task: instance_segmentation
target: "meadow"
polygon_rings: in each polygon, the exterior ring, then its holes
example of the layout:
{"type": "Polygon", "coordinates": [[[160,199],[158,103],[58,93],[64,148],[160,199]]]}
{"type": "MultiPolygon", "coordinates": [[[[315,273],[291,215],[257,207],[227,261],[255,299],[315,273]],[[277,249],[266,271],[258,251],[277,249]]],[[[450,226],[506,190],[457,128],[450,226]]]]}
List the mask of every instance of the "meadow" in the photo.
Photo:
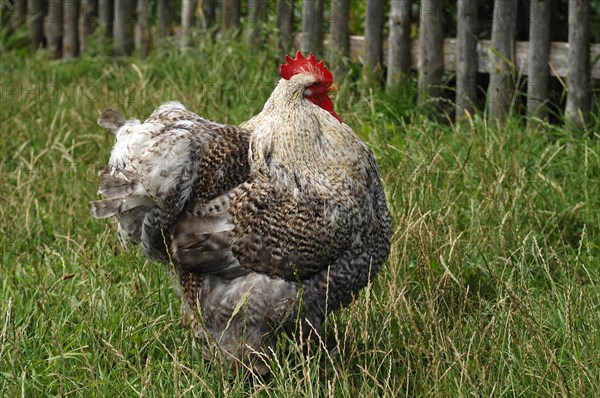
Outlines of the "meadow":
{"type": "Polygon", "coordinates": [[[180,303],[163,265],[146,262],[136,247],[125,250],[119,245],[112,222],[91,219],[87,203],[96,198],[97,170],[106,163],[114,136],[95,125],[99,113],[110,106],[142,120],[162,101],[176,99],[206,118],[237,124],[259,112],[278,79],[277,67],[283,56],[274,51],[248,55],[240,44],[204,42],[184,53],[164,47],[145,60],[85,56],[73,61],[49,61],[43,51],[31,57],[11,50],[2,54],[0,81],[0,249],[0,395],[7,397],[73,396],[90,397],[215,397],[228,396],[443,397],[482,396],[503,397],[598,396],[600,383],[600,117],[594,116],[587,134],[579,135],[559,125],[513,119],[491,124],[479,113],[457,125],[435,119],[426,107],[415,107],[411,90],[392,98],[377,90],[366,92],[349,77],[335,99],[337,112],[373,148],[380,165],[394,222],[392,253],[378,276],[353,304],[330,317],[320,341],[306,349],[287,341],[269,359],[271,377],[232,378],[218,363],[203,360],[198,342],[180,321],[180,303]]]}

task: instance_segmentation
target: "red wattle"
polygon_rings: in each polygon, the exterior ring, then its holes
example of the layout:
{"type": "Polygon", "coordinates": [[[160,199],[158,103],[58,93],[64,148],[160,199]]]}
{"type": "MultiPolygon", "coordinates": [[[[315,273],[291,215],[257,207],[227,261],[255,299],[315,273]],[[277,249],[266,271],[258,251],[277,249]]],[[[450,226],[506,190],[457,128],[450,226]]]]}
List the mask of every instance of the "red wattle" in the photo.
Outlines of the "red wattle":
{"type": "Polygon", "coordinates": [[[334,109],[333,104],[330,98],[327,94],[322,94],[324,95],[312,96],[306,98],[308,99],[316,105],[327,111],[337,119],[341,123],[343,123],[341,119],[334,109]]]}

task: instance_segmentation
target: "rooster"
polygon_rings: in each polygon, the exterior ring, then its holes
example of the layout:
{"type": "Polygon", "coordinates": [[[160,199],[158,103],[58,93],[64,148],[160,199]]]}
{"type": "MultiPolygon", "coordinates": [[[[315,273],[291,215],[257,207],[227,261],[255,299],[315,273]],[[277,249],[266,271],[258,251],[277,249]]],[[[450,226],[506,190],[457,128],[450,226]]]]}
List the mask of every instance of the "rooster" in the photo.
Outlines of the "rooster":
{"type": "Polygon", "coordinates": [[[218,345],[227,363],[247,366],[265,375],[269,370],[262,353],[273,346],[282,332],[302,339],[320,331],[326,314],[350,303],[360,290],[376,275],[390,250],[391,222],[377,165],[372,153],[335,111],[329,93],[336,90],[330,71],[311,54],[306,59],[299,50],[294,59],[288,56],[280,69],[281,79],[260,113],[238,127],[209,121],[189,111],[178,102],[168,102],[157,108],[145,122],[129,120],[114,110],[104,111],[97,122],[117,135],[108,167],[99,173],[99,194],[105,198],[89,203],[95,218],[116,217],[120,242],[140,243],[146,257],[172,266],[176,286],[182,295],[184,319],[191,323],[197,336],[218,345]]]}

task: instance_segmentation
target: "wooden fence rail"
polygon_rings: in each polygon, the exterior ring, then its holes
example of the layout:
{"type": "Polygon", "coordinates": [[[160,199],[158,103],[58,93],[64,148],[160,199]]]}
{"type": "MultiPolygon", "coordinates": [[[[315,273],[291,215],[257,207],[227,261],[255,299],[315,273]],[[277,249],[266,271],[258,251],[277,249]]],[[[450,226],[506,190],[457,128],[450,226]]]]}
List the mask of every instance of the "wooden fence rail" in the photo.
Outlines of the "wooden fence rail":
{"type": "MultiPolygon", "coordinates": [[[[554,42],[550,44],[549,63],[549,76],[566,77],[568,72],[569,46],[568,42],[554,42]]],[[[490,59],[492,48],[490,40],[478,40],[477,45],[477,72],[489,74],[492,67],[490,59]]],[[[517,41],[515,47],[516,64],[514,67],[519,75],[529,75],[528,65],[530,55],[529,42],[517,41]]],[[[443,45],[444,65],[445,71],[456,71],[457,59],[457,38],[446,38],[443,45]]],[[[365,37],[353,35],[350,38],[350,60],[355,63],[362,63],[367,45],[365,37]]],[[[590,44],[590,58],[597,61],[591,66],[591,78],[600,80],[600,44],[590,44]]],[[[418,70],[419,46],[417,40],[410,43],[410,69],[418,70]]],[[[388,63],[388,45],[386,40],[383,46],[383,56],[384,64],[388,63]]],[[[325,35],[324,42],[325,49],[330,47],[330,35],[325,35]]],[[[297,45],[302,41],[302,33],[297,33],[294,38],[297,45]]]]}

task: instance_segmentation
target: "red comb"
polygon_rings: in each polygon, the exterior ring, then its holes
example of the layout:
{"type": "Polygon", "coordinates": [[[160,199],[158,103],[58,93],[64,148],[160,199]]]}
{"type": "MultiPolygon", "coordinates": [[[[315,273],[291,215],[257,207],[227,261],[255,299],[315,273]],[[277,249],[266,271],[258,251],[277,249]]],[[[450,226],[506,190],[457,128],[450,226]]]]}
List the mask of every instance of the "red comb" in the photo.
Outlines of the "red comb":
{"type": "Polygon", "coordinates": [[[320,76],[322,81],[329,83],[333,83],[333,78],[331,72],[324,66],[323,61],[317,62],[317,61],[312,51],[307,59],[304,57],[300,50],[298,50],[294,59],[287,55],[285,59],[286,63],[281,65],[280,72],[281,77],[287,80],[299,73],[308,72],[316,74],[320,76]]]}

